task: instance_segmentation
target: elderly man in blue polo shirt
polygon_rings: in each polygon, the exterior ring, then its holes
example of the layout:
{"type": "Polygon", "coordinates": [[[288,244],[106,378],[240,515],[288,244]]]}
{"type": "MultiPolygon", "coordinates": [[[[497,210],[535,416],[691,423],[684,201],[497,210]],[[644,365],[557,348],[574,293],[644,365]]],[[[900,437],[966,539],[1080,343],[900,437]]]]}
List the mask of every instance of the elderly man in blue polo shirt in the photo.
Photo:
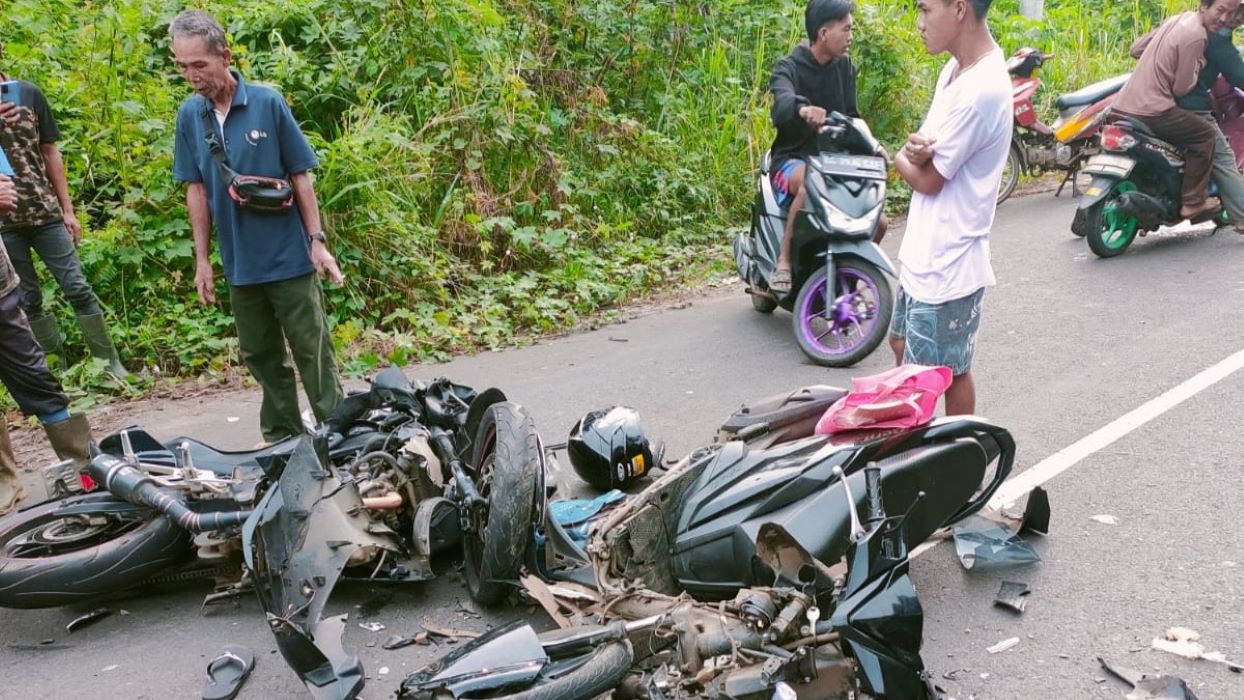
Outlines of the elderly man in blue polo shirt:
{"type": "Polygon", "coordinates": [[[177,116],[173,170],[175,179],[188,184],[187,203],[196,254],[195,286],[203,304],[215,303],[214,274],[210,259],[211,229],[214,222],[239,338],[241,356],[264,391],[260,419],[263,439],[271,442],[302,433],[294,371],[285,348],[287,341],[315,416],[322,421],[340,402],[342,395],[317,274],[339,285],[344,281],[321,227],[318,204],[308,172],[318,161],[281,95],[268,87],[246,83],[240,73],[230,68],[231,55],[222,26],[206,12],[189,11],[178,14],[169,27],[173,53],[180,71],[196,92],[181,105],[177,116]],[[223,148],[224,162],[236,174],[290,180],[294,204],[281,212],[256,211],[231,198],[229,176],[209,147],[209,136],[223,148]]]}

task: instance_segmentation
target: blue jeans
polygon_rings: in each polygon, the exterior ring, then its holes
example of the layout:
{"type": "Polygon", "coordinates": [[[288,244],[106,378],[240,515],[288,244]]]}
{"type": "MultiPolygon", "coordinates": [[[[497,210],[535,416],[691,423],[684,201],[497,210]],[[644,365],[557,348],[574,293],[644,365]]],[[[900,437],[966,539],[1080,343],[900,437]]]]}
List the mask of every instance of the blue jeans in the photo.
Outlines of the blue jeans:
{"type": "Polygon", "coordinates": [[[44,315],[42,290],[34,266],[32,251],[36,253],[52,274],[70,304],[78,315],[94,315],[102,312],[95,294],[85,277],[71,236],[62,222],[53,222],[42,226],[7,229],[2,233],[3,242],[13,265],[21,281],[20,288],[23,300],[23,307],[30,319],[37,319],[44,315]]]}
{"type": "Polygon", "coordinates": [[[967,296],[939,304],[921,302],[911,297],[905,289],[900,288],[889,332],[891,336],[905,341],[903,362],[931,366],[943,365],[950,368],[954,376],[960,376],[970,371],[975,349],[975,341],[979,326],[984,287],[967,296]]]}

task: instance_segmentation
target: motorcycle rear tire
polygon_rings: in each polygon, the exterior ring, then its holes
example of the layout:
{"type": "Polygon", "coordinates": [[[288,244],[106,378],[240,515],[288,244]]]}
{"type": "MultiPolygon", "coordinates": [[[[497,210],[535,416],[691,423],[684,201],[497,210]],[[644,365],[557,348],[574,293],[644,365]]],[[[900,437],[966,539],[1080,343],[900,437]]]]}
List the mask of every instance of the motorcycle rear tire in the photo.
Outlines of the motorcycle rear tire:
{"type": "Polygon", "coordinates": [[[1023,168],[1023,161],[1019,146],[1012,142],[1004,169],[997,199],[997,204],[1001,204],[1012,195],[1016,187],[1023,168]]]}
{"type": "Polygon", "coordinates": [[[628,642],[612,642],[601,647],[593,653],[592,657],[573,671],[516,694],[506,695],[509,700],[589,700],[618,687],[633,662],[633,653],[628,642]]]}
{"type": "Polygon", "coordinates": [[[1085,210],[1085,237],[1093,253],[1102,258],[1108,258],[1120,255],[1126,251],[1134,241],[1139,231],[1139,225],[1134,217],[1123,217],[1116,220],[1107,210],[1107,206],[1122,193],[1138,189],[1130,180],[1123,180],[1114,184],[1110,192],[1103,198],[1085,210]],[[1109,240],[1103,235],[1103,229],[1108,227],[1111,234],[1117,231],[1119,235],[1112,235],[1109,240]]]}
{"type": "Polygon", "coordinates": [[[67,506],[95,502],[116,504],[116,499],[106,492],[80,495],[38,505],[0,520],[0,607],[23,609],[53,607],[84,601],[135,586],[157,574],[185,561],[193,552],[190,534],[156,511],[135,507],[132,524],[115,536],[105,533],[101,542],[91,538],[79,548],[67,543],[62,553],[38,557],[14,556],[9,546],[16,538],[51,528],[69,519],[57,513],[67,506]]]}
{"type": "Polygon", "coordinates": [[[536,486],[542,463],[538,436],[532,419],[523,408],[511,402],[500,402],[488,407],[480,421],[474,441],[473,476],[480,494],[488,502],[483,518],[475,523],[475,532],[463,535],[464,571],[469,593],[476,602],[490,606],[500,603],[512,588],[509,582],[517,579],[532,535],[535,512],[536,486]]]}
{"type": "Polygon", "coordinates": [[[771,297],[753,293],[750,295],[753,307],[757,312],[767,314],[771,313],[778,307],[778,302],[771,297]]]}

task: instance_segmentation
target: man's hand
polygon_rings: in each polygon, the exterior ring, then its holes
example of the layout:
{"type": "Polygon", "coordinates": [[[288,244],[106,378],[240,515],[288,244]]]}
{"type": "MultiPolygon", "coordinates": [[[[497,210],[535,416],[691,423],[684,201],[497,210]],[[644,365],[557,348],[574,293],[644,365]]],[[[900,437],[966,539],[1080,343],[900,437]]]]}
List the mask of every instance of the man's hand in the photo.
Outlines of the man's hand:
{"type": "Polygon", "coordinates": [[[7,127],[11,127],[17,123],[19,119],[18,109],[16,104],[9,102],[0,102],[0,123],[7,127]]]}
{"type": "Polygon", "coordinates": [[[313,241],[311,245],[311,257],[315,271],[322,278],[327,279],[337,286],[344,284],[344,277],[333,255],[328,250],[325,244],[319,241],[313,241]]]}
{"type": "Polygon", "coordinates": [[[80,244],[82,237],[82,228],[80,223],[73,212],[69,212],[64,215],[63,219],[65,227],[71,235],[75,248],[80,244]]]}
{"type": "Polygon", "coordinates": [[[917,132],[910,135],[903,149],[904,154],[913,165],[922,166],[931,160],[933,153],[933,145],[936,140],[926,136],[917,132]]]}
{"type": "Polygon", "coordinates": [[[0,174],[0,213],[7,213],[13,211],[17,208],[18,200],[17,190],[11,178],[0,174]]]}
{"type": "Polygon", "coordinates": [[[196,264],[195,277],[195,286],[201,303],[206,304],[215,304],[216,298],[214,287],[214,274],[210,262],[200,262],[196,264]]]}
{"type": "Polygon", "coordinates": [[[827,111],[823,108],[811,105],[804,105],[800,107],[798,114],[807,123],[814,128],[819,128],[824,125],[827,115],[827,111]]]}

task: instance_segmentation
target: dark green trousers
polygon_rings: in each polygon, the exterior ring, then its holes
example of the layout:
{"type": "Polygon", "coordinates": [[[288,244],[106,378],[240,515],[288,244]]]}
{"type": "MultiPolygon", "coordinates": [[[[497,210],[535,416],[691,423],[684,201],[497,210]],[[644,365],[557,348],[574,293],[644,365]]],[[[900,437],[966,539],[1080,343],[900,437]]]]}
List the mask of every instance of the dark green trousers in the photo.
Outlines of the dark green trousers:
{"type": "Polygon", "coordinates": [[[294,370],[296,366],[316,419],[321,421],[335,409],[343,397],[323,304],[319,279],[313,273],[291,279],[254,285],[230,286],[230,297],[239,338],[241,357],[263,390],[260,425],[263,438],[271,442],[305,432],[300,417],[294,370]]]}

